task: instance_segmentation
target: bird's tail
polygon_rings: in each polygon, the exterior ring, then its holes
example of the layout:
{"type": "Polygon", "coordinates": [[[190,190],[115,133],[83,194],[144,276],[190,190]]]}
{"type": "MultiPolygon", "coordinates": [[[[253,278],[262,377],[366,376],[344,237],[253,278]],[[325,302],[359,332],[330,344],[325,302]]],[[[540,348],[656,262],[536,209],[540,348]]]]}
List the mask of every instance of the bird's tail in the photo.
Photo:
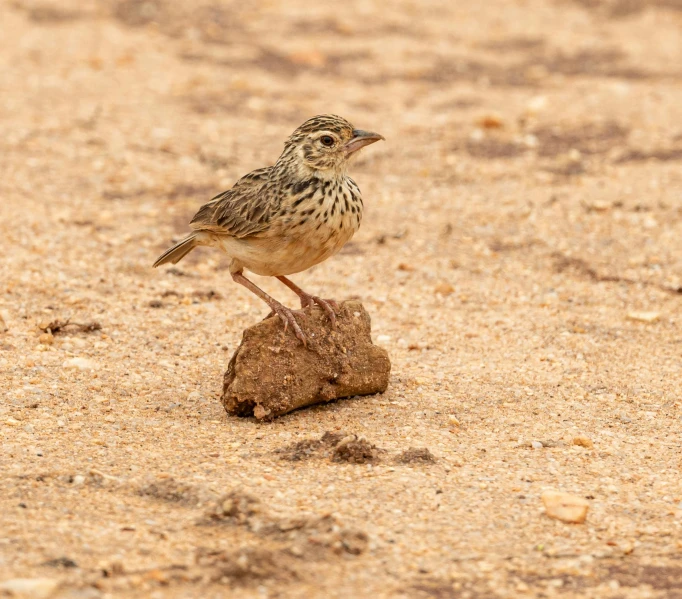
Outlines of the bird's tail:
{"type": "Polygon", "coordinates": [[[153,265],[154,268],[166,263],[176,264],[198,245],[196,239],[198,233],[192,233],[164,252],[156,261],[153,265]]]}

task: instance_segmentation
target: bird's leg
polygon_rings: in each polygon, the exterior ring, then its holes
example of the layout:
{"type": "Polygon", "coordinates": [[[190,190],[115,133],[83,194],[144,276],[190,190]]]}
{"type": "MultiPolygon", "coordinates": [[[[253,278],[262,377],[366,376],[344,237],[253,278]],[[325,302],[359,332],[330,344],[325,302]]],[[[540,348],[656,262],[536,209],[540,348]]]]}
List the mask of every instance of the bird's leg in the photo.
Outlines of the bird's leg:
{"type": "Polygon", "coordinates": [[[285,331],[290,324],[295,335],[305,346],[307,342],[305,335],[294,317],[292,311],[273,298],[245,277],[241,272],[232,272],[232,277],[234,281],[244,286],[251,291],[266,303],[277,316],[284,322],[285,331]]]}
{"type": "Polygon", "coordinates": [[[306,308],[315,304],[319,305],[327,315],[331,321],[332,327],[336,327],[336,311],[340,308],[335,300],[326,300],[319,297],[308,294],[285,276],[277,276],[276,278],[292,290],[300,299],[302,308],[306,308]]]}

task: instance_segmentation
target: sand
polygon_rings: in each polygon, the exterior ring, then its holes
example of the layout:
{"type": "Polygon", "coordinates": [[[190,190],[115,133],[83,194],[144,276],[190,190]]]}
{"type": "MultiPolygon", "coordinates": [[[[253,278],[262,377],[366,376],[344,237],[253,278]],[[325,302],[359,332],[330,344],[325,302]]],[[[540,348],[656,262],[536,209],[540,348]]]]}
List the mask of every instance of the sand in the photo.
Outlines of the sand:
{"type": "MultiPolygon", "coordinates": [[[[0,230],[0,384],[0,589],[23,588],[32,597],[81,598],[355,597],[427,599],[520,597],[667,598],[682,597],[681,369],[682,203],[682,12],[680,2],[534,0],[351,2],[51,1],[17,0],[0,5],[0,230]],[[199,249],[173,269],[151,270],[154,259],[180,235],[199,206],[245,173],[275,161],[288,134],[308,117],[324,112],[337,113],[387,138],[365,150],[351,173],[366,197],[362,229],[338,256],[293,279],[312,294],[362,301],[372,318],[374,341],[389,352],[393,367],[387,393],[300,410],[269,423],[228,416],[219,402],[223,373],[244,329],[266,316],[267,306],[230,280],[225,256],[199,249]],[[541,498],[546,491],[566,492],[590,502],[583,525],[548,518],[541,498]],[[340,460],[320,438],[328,432],[360,447],[368,459],[340,460]]],[[[254,277],[268,292],[295,307],[295,297],[276,281],[254,277]]]]}

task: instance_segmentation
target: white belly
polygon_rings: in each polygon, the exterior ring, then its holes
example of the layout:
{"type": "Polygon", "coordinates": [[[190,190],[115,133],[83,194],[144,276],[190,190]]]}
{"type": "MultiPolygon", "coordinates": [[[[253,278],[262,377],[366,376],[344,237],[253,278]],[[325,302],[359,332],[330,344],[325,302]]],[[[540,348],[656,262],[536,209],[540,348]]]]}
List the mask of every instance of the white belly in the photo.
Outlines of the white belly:
{"type": "Polygon", "coordinates": [[[206,238],[206,245],[218,247],[227,253],[234,260],[230,270],[234,272],[244,268],[256,274],[266,276],[278,276],[294,274],[305,270],[335,255],[351,238],[357,229],[351,225],[350,217],[341,229],[324,225],[317,229],[311,226],[308,230],[301,230],[290,236],[254,237],[240,239],[233,237],[210,234],[210,241],[206,238]]]}

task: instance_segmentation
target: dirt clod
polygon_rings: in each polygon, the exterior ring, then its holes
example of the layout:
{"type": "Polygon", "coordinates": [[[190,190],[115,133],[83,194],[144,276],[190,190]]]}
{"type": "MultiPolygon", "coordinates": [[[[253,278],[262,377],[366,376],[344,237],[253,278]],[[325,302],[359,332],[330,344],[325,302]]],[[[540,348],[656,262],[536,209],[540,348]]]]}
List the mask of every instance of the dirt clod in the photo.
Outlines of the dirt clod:
{"type": "Polygon", "coordinates": [[[50,333],[54,335],[65,332],[67,328],[80,332],[92,332],[102,330],[102,325],[96,321],[81,323],[72,322],[68,319],[64,320],[57,319],[39,324],[39,329],[46,333],[50,333]]]}
{"type": "Polygon", "coordinates": [[[436,460],[432,453],[426,448],[419,448],[411,447],[397,456],[396,462],[406,464],[417,463],[421,463],[425,464],[430,463],[435,463],[436,460]]]}
{"type": "Polygon", "coordinates": [[[332,456],[332,460],[336,462],[346,462],[356,464],[363,464],[373,462],[378,460],[378,453],[377,448],[366,440],[353,435],[345,438],[338,443],[334,449],[332,456]]]}
{"type": "Polygon", "coordinates": [[[324,454],[337,445],[345,436],[341,434],[337,433],[326,432],[321,438],[317,439],[312,438],[304,439],[295,443],[279,449],[274,452],[280,455],[281,460],[294,461],[300,461],[324,454]]]}
{"type": "Polygon", "coordinates": [[[151,481],[141,486],[138,491],[138,494],[173,503],[177,503],[185,505],[199,505],[202,501],[202,494],[199,489],[189,484],[178,481],[173,478],[164,478],[151,481]]]}
{"type": "Polygon", "coordinates": [[[72,559],[63,555],[62,557],[52,559],[47,561],[42,564],[43,566],[59,568],[77,568],[78,564],[72,559]]]}
{"type": "Polygon", "coordinates": [[[241,343],[231,360],[224,378],[222,401],[227,412],[232,415],[253,416],[260,420],[273,418],[303,407],[358,395],[367,395],[384,392],[387,388],[390,369],[390,362],[386,351],[372,344],[370,333],[370,317],[361,304],[355,300],[341,303],[336,329],[332,329],[326,315],[319,309],[306,311],[308,317],[301,319],[308,341],[307,348],[291,332],[285,331],[279,318],[271,317],[245,330],[241,343]]]}

